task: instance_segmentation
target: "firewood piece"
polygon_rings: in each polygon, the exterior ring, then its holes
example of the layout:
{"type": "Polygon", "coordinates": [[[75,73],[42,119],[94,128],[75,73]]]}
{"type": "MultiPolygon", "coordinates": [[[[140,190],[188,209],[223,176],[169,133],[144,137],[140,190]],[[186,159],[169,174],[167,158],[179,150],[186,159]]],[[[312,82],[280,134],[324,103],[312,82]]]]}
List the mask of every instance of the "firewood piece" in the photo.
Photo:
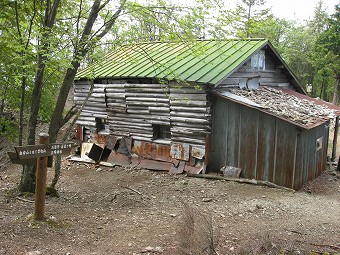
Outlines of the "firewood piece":
{"type": "Polygon", "coordinates": [[[235,178],[230,178],[216,175],[206,174],[197,174],[187,173],[188,178],[189,177],[193,177],[211,179],[221,180],[232,181],[242,183],[265,186],[273,188],[281,189],[293,192],[296,190],[292,189],[278,185],[268,181],[264,181],[252,179],[239,178],[241,179],[235,178]]]}

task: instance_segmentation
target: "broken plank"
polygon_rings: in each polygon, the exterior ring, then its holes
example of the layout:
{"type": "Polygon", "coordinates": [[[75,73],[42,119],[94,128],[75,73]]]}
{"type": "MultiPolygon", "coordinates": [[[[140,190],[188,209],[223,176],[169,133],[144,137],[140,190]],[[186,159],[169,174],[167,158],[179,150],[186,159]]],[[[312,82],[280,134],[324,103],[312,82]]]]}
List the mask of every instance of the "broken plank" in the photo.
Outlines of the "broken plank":
{"type": "Polygon", "coordinates": [[[202,178],[220,180],[232,181],[236,182],[250,184],[264,186],[281,189],[293,192],[296,190],[282,186],[272,183],[268,181],[262,181],[253,179],[249,179],[241,178],[240,179],[236,178],[230,178],[216,175],[208,174],[196,174],[188,173],[187,176],[190,177],[202,178]]]}

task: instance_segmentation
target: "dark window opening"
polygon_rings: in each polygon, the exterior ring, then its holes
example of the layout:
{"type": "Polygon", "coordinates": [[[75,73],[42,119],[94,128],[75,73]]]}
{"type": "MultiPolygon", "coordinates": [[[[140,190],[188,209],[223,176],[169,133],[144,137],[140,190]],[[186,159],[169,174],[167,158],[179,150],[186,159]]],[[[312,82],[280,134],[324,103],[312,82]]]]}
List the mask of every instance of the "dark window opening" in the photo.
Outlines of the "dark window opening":
{"type": "Polygon", "coordinates": [[[154,124],[153,127],[153,139],[171,139],[170,125],[160,125],[154,124]]]}
{"type": "Polygon", "coordinates": [[[95,117],[96,127],[97,132],[104,131],[106,131],[107,127],[107,125],[106,120],[101,118],[95,117]]]}

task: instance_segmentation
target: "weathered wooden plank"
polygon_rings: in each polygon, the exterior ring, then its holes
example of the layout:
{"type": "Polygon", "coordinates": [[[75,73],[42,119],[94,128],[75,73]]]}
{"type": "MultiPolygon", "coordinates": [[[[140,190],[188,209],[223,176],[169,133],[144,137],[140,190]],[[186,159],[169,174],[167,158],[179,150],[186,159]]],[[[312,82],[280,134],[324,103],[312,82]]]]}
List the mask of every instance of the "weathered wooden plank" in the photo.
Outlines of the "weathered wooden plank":
{"type": "Polygon", "coordinates": [[[170,108],[168,107],[155,107],[149,106],[148,109],[150,112],[158,112],[156,113],[161,112],[165,112],[170,113],[170,108]]]}
{"type": "Polygon", "coordinates": [[[91,116],[104,119],[107,119],[107,115],[105,114],[96,113],[92,113],[86,112],[88,113],[83,113],[82,116],[89,117],[91,116]]]}
{"type": "Polygon", "coordinates": [[[108,91],[112,91],[118,89],[125,89],[125,85],[127,84],[116,84],[112,83],[114,84],[105,84],[105,86],[108,91]]]}
{"type": "Polygon", "coordinates": [[[200,145],[205,145],[205,139],[195,139],[182,136],[178,137],[172,137],[172,141],[175,142],[183,143],[183,142],[191,144],[200,145]]]}
{"type": "Polygon", "coordinates": [[[193,106],[207,106],[210,104],[206,101],[191,101],[175,100],[171,100],[170,103],[171,106],[190,106],[188,105],[193,106]]]}
{"type": "Polygon", "coordinates": [[[138,132],[142,133],[153,134],[153,130],[152,126],[148,127],[143,126],[143,127],[135,125],[126,125],[116,124],[116,123],[112,125],[111,126],[112,129],[120,128],[124,129],[129,130],[132,132],[138,132]]]}
{"type": "Polygon", "coordinates": [[[277,78],[273,77],[275,78],[261,78],[260,81],[261,84],[276,83],[285,83],[289,82],[288,79],[282,78],[277,78]]]}
{"type": "Polygon", "coordinates": [[[165,107],[169,106],[169,103],[153,102],[142,102],[130,101],[129,100],[128,105],[135,106],[141,105],[148,106],[154,106],[165,107]]]}
{"type": "Polygon", "coordinates": [[[123,93],[125,94],[126,92],[124,87],[122,88],[106,88],[106,93],[109,94],[113,94],[118,93],[123,94],[123,93]]]}
{"type": "Polygon", "coordinates": [[[104,100],[106,96],[105,93],[92,93],[90,97],[91,98],[104,98],[104,100]]]}
{"type": "Polygon", "coordinates": [[[170,120],[170,117],[168,116],[160,116],[159,114],[155,115],[145,114],[124,114],[118,113],[114,116],[117,117],[123,118],[136,119],[143,119],[160,120],[170,120]]]}
{"type": "Polygon", "coordinates": [[[136,135],[134,135],[130,137],[134,138],[132,139],[146,141],[151,142],[152,141],[152,137],[151,139],[149,138],[136,135]]]}
{"type": "Polygon", "coordinates": [[[123,102],[108,102],[106,103],[108,108],[113,108],[118,107],[125,108],[127,107],[125,103],[123,102]]]}
{"type": "Polygon", "coordinates": [[[86,96],[82,97],[84,96],[74,96],[74,101],[79,101],[84,102],[86,98],[86,96]]]}
{"type": "Polygon", "coordinates": [[[175,88],[171,88],[170,86],[170,93],[173,94],[188,94],[186,93],[195,94],[205,94],[205,90],[203,89],[198,89],[193,86],[194,87],[189,87],[175,88]]]}
{"type": "MultiPolygon", "coordinates": [[[[132,125],[131,121],[127,121],[121,120],[123,119],[119,117],[119,118],[109,116],[108,121],[110,122],[108,123],[115,124],[131,126],[132,125]]],[[[142,127],[152,127],[152,125],[144,122],[143,123],[139,122],[133,122],[134,127],[135,126],[142,127]]]]}
{"type": "Polygon", "coordinates": [[[119,113],[125,113],[126,111],[126,107],[120,107],[116,106],[112,108],[107,108],[107,111],[109,115],[110,115],[114,114],[118,112],[119,113]]]}
{"type": "Polygon", "coordinates": [[[121,99],[125,99],[126,95],[126,93],[120,93],[116,92],[110,93],[112,92],[108,93],[107,91],[106,96],[108,99],[114,98],[114,99],[118,98],[121,99]]]}
{"type": "Polygon", "coordinates": [[[148,114],[151,112],[147,109],[140,110],[131,109],[127,109],[126,111],[127,113],[136,114],[148,114]]]}
{"type": "Polygon", "coordinates": [[[138,106],[132,105],[127,105],[127,109],[138,110],[148,110],[149,109],[148,106],[142,105],[136,105],[138,106]]]}
{"type": "Polygon", "coordinates": [[[165,93],[161,92],[163,93],[132,93],[128,92],[127,94],[126,92],[127,97],[138,97],[138,98],[142,96],[144,97],[159,98],[169,98],[169,94],[165,93]]]}
{"type": "Polygon", "coordinates": [[[205,119],[211,116],[211,114],[207,113],[195,113],[185,112],[171,111],[170,113],[171,117],[183,117],[194,118],[205,119]]]}
{"type": "Polygon", "coordinates": [[[93,111],[106,112],[106,104],[102,103],[100,104],[96,104],[93,102],[87,102],[83,109],[83,110],[88,111],[93,111]]]}
{"type": "Polygon", "coordinates": [[[93,93],[97,93],[104,94],[105,92],[105,88],[99,88],[95,87],[94,89],[93,87],[93,93]]]}
{"type": "Polygon", "coordinates": [[[78,120],[77,119],[76,124],[83,126],[95,127],[96,123],[94,122],[90,122],[78,120]]]}
{"type": "Polygon", "coordinates": [[[205,93],[203,94],[191,94],[187,93],[183,94],[179,94],[171,93],[170,96],[170,100],[181,100],[188,101],[186,100],[193,101],[206,101],[207,99],[207,97],[205,93]]]}
{"type": "Polygon", "coordinates": [[[171,134],[178,135],[179,137],[179,135],[196,136],[202,136],[202,137],[204,136],[208,133],[210,133],[206,130],[198,130],[200,131],[196,130],[196,131],[191,130],[187,130],[171,129],[171,134]]]}
{"type": "Polygon", "coordinates": [[[192,123],[207,124],[211,122],[207,119],[190,118],[178,117],[171,117],[171,121],[173,122],[177,122],[192,123]]]}
{"type": "Polygon", "coordinates": [[[94,86],[94,88],[106,88],[107,84],[101,84],[95,83],[94,86]]]}
{"type": "Polygon", "coordinates": [[[153,134],[152,133],[150,134],[140,132],[136,132],[130,131],[130,135],[133,137],[134,136],[143,137],[148,139],[152,139],[153,138],[153,134]]]}
{"type": "Polygon", "coordinates": [[[172,127],[173,126],[180,127],[185,127],[189,128],[191,127],[196,128],[209,129],[210,127],[210,125],[209,124],[193,123],[176,122],[171,122],[172,127]]]}
{"type": "Polygon", "coordinates": [[[126,88],[126,92],[141,93],[149,92],[152,93],[168,93],[168,91],[164,89],[160,88],[142,88],[136,87],[138,88],[126,88]]]}
{"type": "Polygon", "coordinates": [[[166,84],[147,84],[143,83],[137,84],[127,83],[126,85],[125,83],[125,88],[157,88],[168,89],[169,86],[166,84]]]}
{"type": "Polygon", "coordinates": [[[200,107],[183,106],[170,106],[170,110],[172,111],[176,111],[193,112],[198,112],[209,113],[210,111],[210,107],[204,107],[206,106],[200,107]]]}
{"type": "Polygon", "coordinates": [[[139,101],[144,102],[156,102],[165,103],[169,103],[169,99],[165,98],[158,98],[142,97],[138,97],[140,98],[134,97],[126,97],[126,101],[129,105],[132,102],[136,102],[136,105],[139,101]]]}
{"type": "Polygon", "coordinates": [[[81,121],[95,123],[95,118],[93,116],[91,117],[84,116],[80,116],[77,121],[81,121]]]}

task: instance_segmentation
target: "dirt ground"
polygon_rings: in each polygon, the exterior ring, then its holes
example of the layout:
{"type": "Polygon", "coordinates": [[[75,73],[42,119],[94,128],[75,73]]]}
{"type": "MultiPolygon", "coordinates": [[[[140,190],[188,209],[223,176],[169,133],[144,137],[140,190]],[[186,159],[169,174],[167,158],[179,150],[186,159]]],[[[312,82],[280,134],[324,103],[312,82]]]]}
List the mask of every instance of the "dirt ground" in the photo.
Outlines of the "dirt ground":
{"type": "MultiPolygon", "coordinates": [[[[340,179],[327,172],[300,191],[294,192],[271,188],[223,181],[194,178],[183,175],[170,175],[164,172],[118,167],[113,168],[63,161],[62,175],[58,184],[59,198],[48,197],[46,207],[46,221],[36,222],[31,219],[34,208],[33,198],[29,197],[24,198],[13,196],[11,190],[17,187],[20,180],[21,166],[9,164],[4,155],[0,159],[0,254],[61,254],[65,255],[96,254],[161,254],[165,255],[188,254],[231,254],[309,254],[313,251],[334,254],[340,253],[340,179]]],[[[49,173],[49,183],[53,172],[50,168],[49,173]]]]}

